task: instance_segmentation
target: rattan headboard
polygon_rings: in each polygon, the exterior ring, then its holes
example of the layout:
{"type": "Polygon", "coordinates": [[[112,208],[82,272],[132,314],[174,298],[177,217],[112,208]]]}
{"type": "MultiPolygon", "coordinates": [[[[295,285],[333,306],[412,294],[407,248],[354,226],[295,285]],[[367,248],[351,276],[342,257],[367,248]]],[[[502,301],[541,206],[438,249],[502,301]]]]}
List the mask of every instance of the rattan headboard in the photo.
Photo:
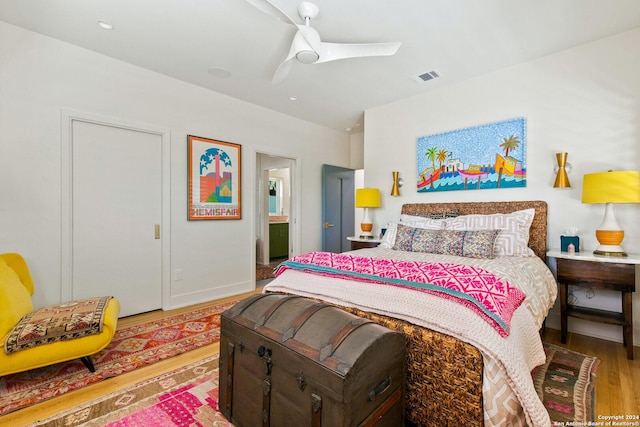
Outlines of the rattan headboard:
{"type": "Polygon", "coordinates": [[[505,213],[509,213],[520,210],[534,208],[535,214],[530,230],[529,246],[535,253],[539,257],[546,263],[547,241],[547,203],[543,201],[511,201],[509,202],[464,202],[442,203],[427,203],[405,204],[402,207],[402,213],[405,214],[421,216],[428,213],[435,213],[449,211],[457,211],[459,215],[505,213]]]}

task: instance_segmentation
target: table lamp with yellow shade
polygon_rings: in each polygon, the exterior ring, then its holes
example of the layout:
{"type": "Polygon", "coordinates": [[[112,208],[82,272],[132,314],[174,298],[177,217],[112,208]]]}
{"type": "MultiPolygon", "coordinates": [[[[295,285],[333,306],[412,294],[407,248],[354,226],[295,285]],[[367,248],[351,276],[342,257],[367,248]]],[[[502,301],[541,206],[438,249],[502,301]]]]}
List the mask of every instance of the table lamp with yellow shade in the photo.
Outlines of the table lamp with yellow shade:
{"type": "Polygon", "coordinates": [[[627,255],[620,245],[624,237],[624,232],[616,220],[613,209],[613,203],[640,203],[640,171],[609,171],[588,174],[584,174],[582,198],[582,203],[588,204],[595,203],[602,203],[606,205],[604,219],[596,231],[596,237],[600,244],[593,253],[596,255],[625,257],[627,255]]]}
{"type": "Polygon", "coordinates": [[[362,188],[360,189],[356,189],[355,203],[355,207],[360,208],[364,208],[364,216],[361,225],[362,232],[360,236],[362,238],[372,238],[374,237],[372,232],[373,224],[369,217],[368,208],[380,208],[380,191],[376,188],[362,188]]]}

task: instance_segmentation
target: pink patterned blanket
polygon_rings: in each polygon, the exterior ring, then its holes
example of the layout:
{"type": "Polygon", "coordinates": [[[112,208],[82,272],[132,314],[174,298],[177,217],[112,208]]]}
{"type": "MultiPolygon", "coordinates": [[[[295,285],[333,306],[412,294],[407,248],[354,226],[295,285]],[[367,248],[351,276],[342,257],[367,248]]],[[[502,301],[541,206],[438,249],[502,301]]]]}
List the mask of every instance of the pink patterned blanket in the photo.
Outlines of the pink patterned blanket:
{"type": "Polygon", "coordinates": [[[503,337],[508,336],[513,313],[527,296],[522,291],[510,285],[509,282],[481,268],[461,264],[409,261],[375,258],[324,252],[310,252],[292,258],[280,264],[275,271],[276,278],[286,270],[290,269],[370,283],[404,287],[420,292],[426,292],[455,301],[473,310],[489,323],[503,337]]]}

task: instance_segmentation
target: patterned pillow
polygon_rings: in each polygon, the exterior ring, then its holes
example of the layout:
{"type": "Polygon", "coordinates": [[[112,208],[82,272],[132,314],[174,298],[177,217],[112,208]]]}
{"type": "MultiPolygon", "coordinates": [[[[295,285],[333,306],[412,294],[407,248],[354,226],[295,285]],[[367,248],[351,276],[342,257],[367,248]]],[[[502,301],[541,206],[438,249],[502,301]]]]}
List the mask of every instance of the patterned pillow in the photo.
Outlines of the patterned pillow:
{"type": "Polygon", "coordinates": [[[415,223],[428,222],[428,220],[440,220],[457,217],[459,215],[458,211],[453,210],[453,211],[436,212],[428,213],[424,213],[420,215],[401,214],[400,222],[411,223],[415,223]]]}
{"type": "Polygon", "coordinates": [[[391,223],[387,224],[387,229],[382,239],[382,241],[378,247],[385,248],[394,248],[398,224],[408,227],[428,229],[444,229],[445,225],[445,221],[441,220],[437,220],[421,217],[411,216],[402,214],[400,223],[391,223]]]}
{"type": "Polygon", "coordinates": [[[412,237],[411,248],[411,252],[421,252],[450,255],[473,258],[483,258],[490,259],[494,258],[495,242],[500,230],[457,231],[453,230],[435,230],[415,229],[412,237]]]}
{"type": "Polygon", "coordinates": [[[495,255],[495,244],[500,231],[501,230],[476,230],[472,231],[466,231],[464,239],[463,252],[463,257],[474,258],[493,259],[495,255]]]}
{"type": "Polygon", "coordinates": [[[449,210],[449,211],[425,213],[421,215],[427,218],[436,219],[441,219],[454,218],[458,216],[459,216],[459,211],[455,210],[449,210]]]}
{"type": "Polygon", "coordinates": [[[436,230],[416,229],[413,235],[413,238],[410,247],[411,252],[439,253],[443,253],[443,245],[446,244],[442,241],[442,237],[441,233],[445,230],[436,230]]]}
{"type": "Polygon", "coordinates": [[[415,216],[403,214],[402,213],[399,223],[404,225],[422,228],[429,229],[444,229],[445,225],[445,221],[441,219],[437,219],[415,216]]]}
{"type": "Polygon", "coordinates": [[[398,224],[397,226],[395,238],[392,248],[395,250],[412,251],[413,236],[415,232],[419,228],[398,224]]]}
{"type": "Polygon", "coordinates": [[[500,230],[495,243],[495,256],[535,256],[534,252],[528,247],[529,235],[529,230],[535,214],[535,209],[527,209],[507,214],[477,215],[469,215],[459,216],[446,221],[445,230],[461,230],[465,231],[474,230],[500,230]]]}

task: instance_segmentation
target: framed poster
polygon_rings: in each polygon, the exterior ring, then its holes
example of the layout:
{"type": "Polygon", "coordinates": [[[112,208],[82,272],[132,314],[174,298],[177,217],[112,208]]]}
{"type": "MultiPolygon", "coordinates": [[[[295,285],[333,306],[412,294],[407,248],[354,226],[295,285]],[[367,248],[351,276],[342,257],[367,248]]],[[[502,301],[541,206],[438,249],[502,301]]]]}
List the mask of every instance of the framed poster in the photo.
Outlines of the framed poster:
{"type": "Polygon", "coordinates": [[[188,135],[188,220],[241,219],[241,146],[237,144],[188,135]]]}
{"type": "Polygon", "coordinates": [[[509,120],[417,138],[417,189],[418,193],[459,190],[469,190],[526,187],[526,153],[525,128],[526,122],[524,118],[509,120]]]}

